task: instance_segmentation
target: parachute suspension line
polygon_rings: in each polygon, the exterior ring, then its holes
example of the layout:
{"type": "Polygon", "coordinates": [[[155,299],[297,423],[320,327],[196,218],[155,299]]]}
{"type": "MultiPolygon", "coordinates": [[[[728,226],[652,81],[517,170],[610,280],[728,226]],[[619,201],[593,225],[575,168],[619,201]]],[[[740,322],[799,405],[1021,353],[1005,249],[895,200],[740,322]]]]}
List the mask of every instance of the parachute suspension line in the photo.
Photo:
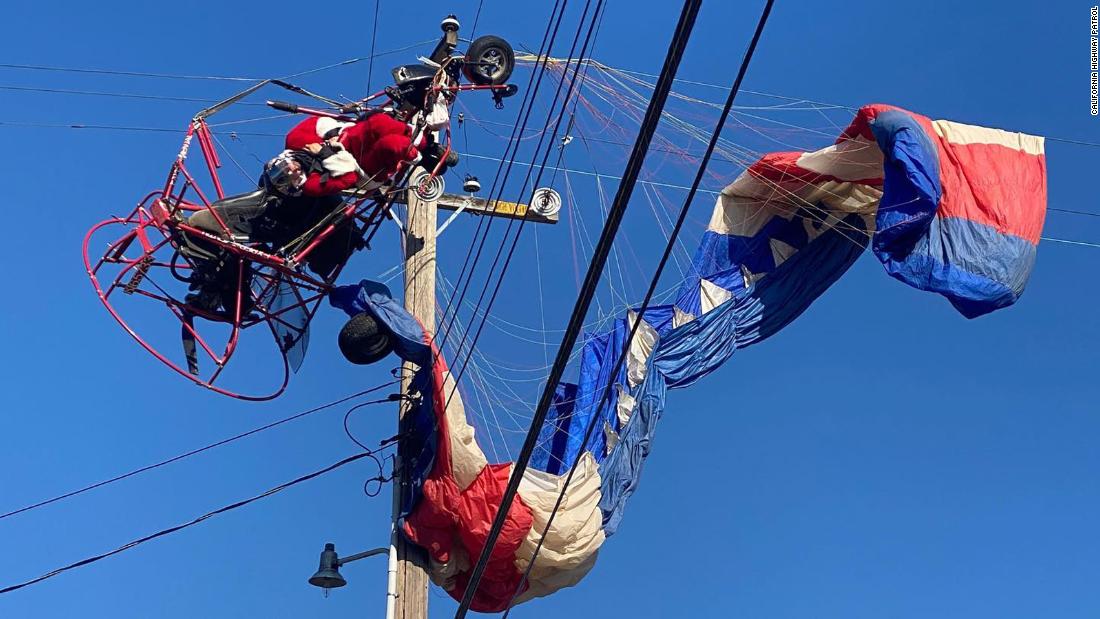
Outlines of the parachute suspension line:
{"type": "MultiPolygon", "coordinates": [[[[574,73],[562,99],[562,87],[565,82],[566,73],[559,81],[531,162],[525,175],[517,200],[521,199],[531,181],[532,173],[537,166],[539,172],[535,175],[534,186],[538,186],[541,180],[570,99],[576,87],[579,64],[574,64],[574,73]],[[546,133],[554,119],[554,126],[551,139],[546,141],[546,133]],[[546,147],[540,164],[535,163],[545,142],[546,147]],[[554,114],[561,98],[561,113],[554,114]]],[[[510,219],[505,229],[475,306],[480,309],[492,284],[492,292],[485,307],[486,316],[490,313],[511,263],[512,258],[526,223],[526,217],[519,219],[518,229],[512,233],[516,220],[510,219]],[[510,237],[511,243],[506,256],[504,251],[510,237]],[[493,277],[498,270],[497,266],[501,266],[494,286],[493,277]]],[[[483,331],[486,322],[484,318],[477,327],[470,345],[470,352],[462,362],[462,366],[456,373],[456,385],[465,372],[465,366],[483,331]]],[[[581,48],[581,55],[585,54],[591,42],[596,18],[603,7],[603,0],[598,1],[581,48]]],[[[583,12],[571,45],[571,53],[576,50],[581,34],[584,29],[584,22],[591,8],[592,0],[586,0],[583,12]]],[[[454,394],[454,387],[446,398],[449,403],[454,394]]],[[[502,185],[501,194],[506,189],[502,185]]]]}
{"type": "MultiPolygon", "coordinates": [[[[545,140],[545,135],[554,116],[554,111],[557,105],[558,100],[561,95],[561,88],[564,82],[564,73],[562,78],[558,83],[553,100],[550,105],[547,117],[542,130],[538,133],[539,141],[535,149],[535,154],[531,165],[527,166],[528,170],[516,201],[521,200],[527,187],[530,182],[533,165],[545,140]]],[[[509,237],[514,226],[514,220],[510,220],[505,230],[493,261],[485,278],[485,282],[483,286],[477,302],[476,307],[480,308],[483,303],[495,270],[500,261],[504,248],[508,242],[509,237]]],[[[590,8],[591,0],[588,0],[585,6],[584,13],[581,17],[571,48],[571,53],[576,50],[576,46],[582,30],[584,20],[590,8]]],[[[555,128],[560,125],[561,115],[563,115],[568,104],[568,92],[562,104],[562,109],[557,118],[557,124],[555,128]]],[[[464,297],[469,285],[472,281],[473,274],[471,273],[464,286],[460,298],[464,297]]],[[[477,263],[484,244],[484,238],[478,248],[478,254],[475,258],[475,264],[477,263]]],[[[497,197],[498,200],[506,189],[505,185],[501,184],[497,197]]],[[[518,143],[517,141],[516,150],[513,156],[513,160],[509,162],[509,175],[511,170],[511,165],[514,161],[515,154],[518,154],[518,143]]],[[[493,223],[491,220],[485,228],[487,234],[493,223]]],[[[544,63],[542,73],[549,69],[549,65],[544,63]]],[[[559,14],[559,23],[564,14],[564,6],[561,14],[559,14]]],[[[552,45],[552,40],[546,51],[548,55],[552,45]]],[[[502,277],[507,269],[506,263],[500,277],[502,277]]],[[[535,183],[538,186],[538,178],[541,178],[541,171],[535,183]]],[[[555,28],[555,39],[556,35],[557,26],[555,28]]],[[[542,75],[540,73],[540,84],[542,75]]],[[[522,223],[519,229],[522,230],[522,223]]]]}
{"type": "Polygon", "coordinates": [[[1100,143],[1071,139],[1055,137],[1044,136],[1045,140],[1053,141],[1062,143],[1094,147],[1100,147],[1100,143]]]}
{"type": "MultiPolygon", "coordinates": [[[[542,78],[546,70],[545,61],[540,68],[537,64],[529,79],[520,108],[519,116],[523,119],[514,125],[502,157],[498,160],[498,167],[488,194],[487,204],[494,203],[493,195],[499,200],[498,185],[502,193],[518,153],[519,141],[525,130],[534,105],[534,97],[541,86],[542,78]]],[[[476,266],[494,218],[480,218],[459,273],[459,283],[462,291],[456,295],[459,301],[455,302],[456,294],[452,293],[445,306],[454,312],[458,312],[473,276],[473,271],[476,266]]],[[[540,54],[549,49],[555,39],[568,0],[556,0],[547,22],[547,26],[539,50],[540,54]]],[[[445,313],[441,318],[439,328],[434,336],[436,341],[443,341],[439,348],[445,344],[451,330],[445,313]]]]}
{"type": "MultiPolygon", "coordinates": [[[[666,208],[666,204],[661,198],[659,193],[646,186],[642,185],[642,189],[653,212],[656,221],[662,235],[670,239],[670,232],[665,228],[666,223],[671,224],[671,217],[666,208]],[[654,199],[655,194],[658,197],[654,199]]],[[[685,272],[685,268],[680,258],[680,253],[682,253],[687,264],[691,265],[691,257],[682,239],[677,237],[677,247],[682,251],[678,253],[673,253],[673,258],[676,268],[682,276],[685,272]]]]}
{"type": "MultiPolygon", "coordinates": [[[[795,202],[801,202],[806,215],[822,223],[827,223],[828,214],[824,212],[816,205],[801,199],[775,181],[765,180],[776,191],[785,195],[795,202]]],[[[732,158],[726,159],[746,167],[760,155],[726,140],[719,138],[719,144],[725,144],[739,152],[740,156],[731,154],[732,158]]],[[[848,240],[856,245],[863,246],[862,238],[852,238],[847,232],[853,233],[858,237],[870,237],[872,233],[841,220],[834,227],[841,231],[848,240]]],[[[665,115],[673,125],[679,128],[690,136],[703,141],[703,135],[695,126],[680,120],[667,113],[665,115]]],[[[754,128],[738,119],[734,118],[739,124],[771,140],[792,148],[802,148],[796,145],[787,144],[763,134],[754,128]]],[[[803,128],[778,121],[771,121],[788,127],[803,128]]],[[[640,94],[632,92],[638,100],[645,99],[640,94]]],[[[637,102],[624,100],[624,104],[631,105],[637,102]]],[[[762,204],[759,208],[765,208],[762,204]]],[[[788,213],[793,211],[786,209],[788,213]]],[[[770,121],[771,119],[761,118],[770,121]]]]}
{"type": "MultiPolygon", "coordinates": [[[[564,175],[565,185],[565,195],[568,202],[571,215],[575,215],[575,219],[571,217],[571,222],[575,223],[579,233],[581,251],[585,253],[594,252],[596,244],[593,240],[583,216],[583,211],[577,208],[577,203],[572,181],[568,173],[564,175]]],[[[597,176],[597,202],[603,219],[606,220],[605,197],[597,176]]],[[[601,316],[606,314],[598,291],[594,298],[597,314],[601,316]]],[[[577,282],[576,286],[579,294],[581,287],[581,279],[579,275],[579,265],[576,265],[577,275],[577,282]]]]}
{"type": "Polygon", "coordinates": [[[1094,248],[1100,248],[1100,244],[1082,241],[1071,240],[1042,236],[1040,240],[1072,245],[1082,246],[1094,248]]]}
{"type": "MultiPolygon", "coordinates": [[[[622,250],[616,246],[612,251],[608,280],[612,313],[607,315],[613,320],[617,315],[619,307],[626,308],[629,303],[626,292],[628,288],[627,283],[628,278],[624,275],[622,250]],[[618,274],[618,296],[615,286],[614,275],[618,274]]],[[[602,178],[610,178],[605,175],[601,175],[595,163],[598,159],[592,151],[587,133],[578,126],[577,134],[584,146],[593,171],[597,190],[598,200],[602,215],[606,217],[608,197],[602,178]]],[[[630,238],[625,236],[621,241],[634,259],[625,261],[635,267],[639,276],[645,278],[641,265],[630,238]]],[[[566,185],[571,200],[575,201],[572,182],[569,169],[563,168],[566,180],[566,185]]],[[[599,314],[604,315],[597,295],[596,301],[599,314]]],[[[590,113],[596,114],[597,110],[589,105],[585,105],[590,113]]],[[[667,111],[661,117],[667,118],[667,111]]],[[[651,146],[649,152],[656,150],[651,146]]],[[[639,185],[645,182],[639,180],[639,185]]]]}
{"type": "MultiPolygon", "coordinates": [[[[603,388],[599,406],[595,410],[601,410],[610,397],[614,380],[622,369],[637,331],[652,300],[664,268],[673,252],[677,238],[686,219],[696,191],[701,183],[711,156],[718,143],[719,138],[751,61],[775,1],[767,0],[726,101],[712,134],[710,141],[665,247],[660,261],[652,277],[641,307],[606,383],[603,388]]],[[[504,614],[506,618],[511,607],[527,581],[555,517],[564,499],[567,489],[582,458],[599,416],[594,414],[589,421],[577,455],[564,482],[521,580],[504,614]]],[[[537,439],[543,420],[539,418],[539,411],[545,416],[546,409],[541,401],[532,426],[533,437],[537,439]]],[[[520,464],[517,460],[511,481],[521,474],[520,464]]],[[[503,505],[496,518],[503,525],[501,516],[507,509],[503,505]]],[[[655,92],[655,96],[667,97],[667,84],[664,92],[655,92]]],[[[560,377],[560,372],[553,378],[555,387],[560,377]]],[[[511,499],[511,495],[506,492],[505,498],[511,499]]]]}
{"type": "Polygon", "coordinates": [[[542,275],[541,254],[539,240],[538,227],[533,231],[534,239],[535,260],[536,268],[536,280],[537,284],[540,326],[542,330],[541,337],[542,342],[541,345],[544,364],[548,366],[549,362],[548,349],[549,351],[549,343],[546,336],[545,299],[542,281],[542,275]]]}
{"type": "Polygon", "coordinates": [[[35,578],[21,583],[0,588],[0,595],[33,585],[73,569],[88,565],[118,554],[144,543],[196,525],[217,515],[234,510],[278,493],[295,485],[308,481],[361,459],[370,457],[377,459],[377,453],[396,443],[396,437],[386,440],[379,449],[352,455],[322,469],[302,476],[254,496],[211,511],[189,521],[131,541],[113,550],[81,560],[53,570],[35,578]]]}
{"type": "MultiPolygon", "coordinates": [[[[474,403],[464,396],[463,401],[465,406],[476,403],[479,416],[486,421],[486,435],[489,441],[489,447],[495,461],[500,461],[500,451],[497,446],[493,431],[495,429],[501,440],[502,446],[507,444],[501,428],[501,424],[495,408],[493,399],[489,393],[488,381],[484,381],[479,368],[475,368],[474,380],[471,381],[475,398],[474,403]],[[492,416],[494,423],[488,423],[489,419],[485,410],[492,416]]],[[[453,290],[453,286],[441,272],[438,281],[445,294],[448,292],[447,287],[450,286],[453,290]]],[[[465,329],[464,325],[456,323],[456,328],[465,329]]],[[[446,354],[445,350],[440,348],[441,354],[446,354]]],[[[461,354],[461,351],[455,351],[455,354],[461,354]]]]}
{"type": "MultiPolygon", "coordinates": [[[[493,431],[499,436],[505,450],[508,442],[504,433],[517,434],[525,434],[525,427],[530,421],[530,416],[524,416],[515,411],[515,407],[526,408],[533,413],[533,407],[511,387],[509,383],[543,381],[543,376],[522,380],[517,380],[506,378],[493,369],[494,365],[484,353],[476,350],[470,364],[474,394],[479,406],[486,406],[492,416],[492,420],[479,409],[481,419],[487,427],[486,432],[495,461],[501,461],[493,431]],[[507,415],[508,424],[502,424],[501,418],[497,413],[494,404],[507,415]],[[488,406],[481,400],[483,395],[488,406]],[[491,380],[486,381],[486,373],[491,380]],[[497,385],[502,388],[493,388],[497,385]]],[[[555,457],[545,445],[538,446],[550,457],[555,457]]],[[[581,351],[577,351],[570,359],[578,357],[581,351]]],[[[579,440],[579,436],[568,433],[570,437],[579,440]]],[[[505,372],[511,372],[516,370],[506,367],[505,372]]],[[[548,366],[534,370],[542,372],[548,366]]],[[[463,395],[465,403],[470,401],[463,395]]]]}
{"type": "MultiPolygon", "coordinates": [[[[564,116],[564,112],[577,86],[580,63],[573,63],[574,71],[562,102],[562,113],[558,114],[555,121],[551,139],[547,144],[535,176],[534,185],[538,187],[544,173],[564,116]]],[[[511,242],[485,309],[486,315],[490,313],[501,288],[527,220],[526,216],[519,220],[518,228],[511,238],[511,242]]],[[[493,274],[504,252],[505,245],[516,220],[510,219],[480,295],[476,305],[480,307],[491,282],[493,274]]],[[[587,29],[586,35],[580,52],[582,57],[586,54],[595,31],[595,25],[604,5],[604,0],[598,0],[587,29]]],[[[520,191],[520,197],[526,190],[537,158],[542,147],[545,135],[542,135],[535,150],[535,154],[520,191]]],[[[591,0],[587,0],[570,51],[571,55],[575,49],[584,26],[584,21],[591,7],[591,0]]],[[[561,88],[565,81],[563,73],[563,79],[559,81],[543,130],[548,128],[561,92],[561,88]]],[[[484,319],[478,326],[470,346],[471,350],[476,346],[485,325],[484,319]]],[[[465,369],[465,364],[456,374],[456,384],[461,378],[465,369]]],[[[447,398],[448,403],[455,392],[453,388],[447,398]]]]}
{"type": "Polygon", "coordinates": [[[245,178],[249,180],[254,185],[258,185],[258,180],[249,173],[236,159],[231,152],[214,132],[209,132],[209,134],[228,157],[245,178]]]}
{"type": "Polygon", "coordinates": [[[490,531],[469,579],[455,619],[465,617],[502,529],[524,473],[528,465],[554,395],[588,310],[644,161],[646,153],[654,135],[674,77],[693,28],[702,0],[685,0],[656,88],[625,170],[595,252],[590,263],[583,285],[538,404],[523,446],[517,458],[490,531]]]}
{"type": "Polygon", "coordinates": [[[0,514],[0,520],[55,503],[87,492],[164,466],[284,424],[342,404],[354,399],[383,389],[399,382],[395,379],[379,385],[309,409],[270,423],[236,435],[177,455],[153,464],[147,465],[123,474],[118,475],[45,500],[0,514]]]}

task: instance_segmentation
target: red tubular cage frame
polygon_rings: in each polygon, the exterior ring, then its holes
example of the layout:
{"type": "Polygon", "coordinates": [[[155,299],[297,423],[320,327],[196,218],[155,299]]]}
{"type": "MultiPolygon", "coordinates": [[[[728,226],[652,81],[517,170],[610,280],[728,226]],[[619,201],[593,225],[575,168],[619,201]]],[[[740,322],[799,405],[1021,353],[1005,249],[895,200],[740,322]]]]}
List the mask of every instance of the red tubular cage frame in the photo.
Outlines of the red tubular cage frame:
{"type": "MultiPolygon", "coordinates": [[[[401,163],[390,189],[373,197],[356,192],[346,197],[344,207],[327,216],[307,234],[316,233],[289,255],[281,250],[272,253],[235,241],[226,223],[210,206],[226,196],[218,172],[221,165],[213,135],[206,119],[269,84],[286,87],[281,81],[265,80],[195,115],[188,126],[180,149],[173,162],[164,186],[147,194],[126,217],[112,217],[93,226],[86,235],[82,245],[85,268],[95,290],[108,312],[138,344],[182,377],[214,392],[243,400],[264,401],[280,396],[288,386],[292,369],[286,347],[280,345],[278,325],[300,332],[301,337],[344,266],[341,262],[326,276],[311,276],[301,268],[310,254],[348,220],[362,224],[360,240],[369,243],[390,208],[397,191],[404,190],[412,166],[401,163]],[[253,278],[247,291],[254,297],[251,311],[242,316],[242,290],[238,285],[232,315],[201,310],[184,303],[155,281],[153,273],[167,273],[182,282],[179,272],[193,267],[178,251],[178,240],[185,234],[217,247],[237,257],[237,283],[244,281],[246,268],[251,270],[253,278]],[[216,383],[238,347],[241,330],[266,324],[281,354],[282,377],[274,391],[262,394],[242,393],[216,383]],[[160,350],[135,330],[111,300],[118,294],[141,297],[163,304],[180,324],[181,336],[194,340],[194,355],[203,354],[215,367],[207,376],[200,375],[189,357],[187,369],[160,350]],[[216,199],[210,200],[186,165],[193,142],[198,144],[216,199]],[[230,325],[224,345],[211,343],[195,325],[194,318],[230,325]],[[93,236],[113,226],[125,227],[125,232],[110,242],[101,257],[93,258],[89,251],[93,236]],[[224,232],[224,238],[186,224],[188,215],[207,209],[224,232]],[[275,309],[263,302],[278,290],[293,294],[293,302],[275,309]],[[306,312],[302,328],[284,321],[284,315],[299,310],[306,312]],[[136,242],[141,254],[127,254],[136,242]],[[171,258],[159,256],[171,249],[171,258]]],[[[506,90],[508,86],[457,85],[431,88],[433,93],[469,90],[506,90]]],[[[445,154],[451,150],[450,128],[443,129],[445,154]]],[[[299,113],[329,115],[328,111],[299,108],[299,113]]],[[[430,182],[442,169],[442,160],[423,182],[430,182]]],[[[384,90],[364,99],[363,103],[386,95],[384,90]]]]}

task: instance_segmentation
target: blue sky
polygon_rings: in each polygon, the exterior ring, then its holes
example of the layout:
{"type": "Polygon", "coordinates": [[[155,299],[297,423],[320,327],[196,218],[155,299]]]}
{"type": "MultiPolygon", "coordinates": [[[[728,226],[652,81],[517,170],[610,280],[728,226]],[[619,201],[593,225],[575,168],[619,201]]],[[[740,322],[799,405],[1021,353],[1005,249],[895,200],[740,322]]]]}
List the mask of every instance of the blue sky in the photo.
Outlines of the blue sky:
{"type": "MultiPolygon", "coordinates": [[[[942,299],[901,286],[866,257],[794,324],[691,389],[673,393],[643,481],[619,533],[604,546],[596,569],[580,586],[519,608],[514,616],[885,617],[1095,617],[1100,610],[1097,521],[1100,509],[1096,359],[1097,249],[1043,242],[1029,289],[1017,306],[974,321],[963,320],[942,299]]],[[[349,367],[334,346],[341,316],[324,310],[315,323],[309,358],[284,397],[267,404],[238,403],[196,388],[166,371],[117,328],[91,292],[79,255],[85,230],[110,214],[121,214],[162,181],[181,137],[172,133],[4,126],[0,168],[9,225],[0,256],[7,292],[0,310],[0,340],[9,348],[0,363],[0,512],[15,508],[245,430],[386,380],[386,367],[349,367]]],[[[1088,3],[960,2],[897,3],[779,1],[745,83],[747,89],[851,106],[884,101],[930,116],[1063,138],[1100,142],[1100,121],[1088,114],[1088,3]]],[[[351,584],[326,599],[305,583],[326,540],[346,554],[386,543],[390,500],[362,495],[370,466],[354,465],[127,553],[0,598],[0,617],[305,617],[350,613],[382,615],[385,576],[383,559],[368,559],[343,569],[351,584]]],[[[262,76],[288,74],[369,54],[372,5],[325,12],[291,2],[224,6],[104,2],[91,5],[24,3],[6,7],[7,30],[0,62],[197,75],[262,76]]],[[[110,487],[0,522],[0,586],[20,581],[277,485],[353,453],[337,408],[110,487]]],[[[484,332],[485,365],[530,402],[577,291],[573,265],[588,263],[584,236],[599,229],[599,187],[577,176],[570,219],[557,227],[527,231],[493,314],[502,321],[484,332]]],[[[201,104],[0,90],[0,121],[180,128],[201,104]]],[[[679,10],[675,2],[611,3],[596,42],[596,57],[611,66],[655,73],[679,10]]],[[[731,81],[762,4],[708,2],[681,68],[681,78],[720,84],[731,81]]],[[[219,99],[242,84],[0,69],[0,85],[219,99]]],[[[644,196],[636,193],[617,254],[619,274],[603,287],[592,321],[615,315],[616,299],[640,299],[662,241],[644,196]]],[[[1048,141],[1050,206],[1096,212],[1099,149],[1048,141]]],[[[476,2],[382,3],[378,51],[435,38],[439,18],[452,11],[471,26],[476,2]]],[[[477,32],[501,34],[520,47],[537,48],[549,9],[544,3],[485,1],[477,32]]],[[[788,135],[769,122],[768,133],[810,148],[825,145],[845,112],[831,109],[786,119],[803,130],[788,135]]],[[[302,77],[305,87],[353,97],[366,91],[366,62],[302,77]]],[[[373,277],[397,264],[396,235],[387,227],[372,252],[355,256],[348,277],[373,277]]],[[[441,238],[441,273],[454,281],[477,222],[463,219],[441,238]]],[[[1046,236],[1100,242],[1100,219],[1052,213],[1046,236]]],[[[361,410],[352,420],[356,436],[373,442],[394,434],[392,406],[361,410]]],[[[619,175],[625,155],[594,159],[574,149],[564,154],[566,166],[619,175]]],[[[246,166],[276,149],[278,140],[259,136],[231,146],[246,166]]],[[[481,125],[469,126],[469,152],[496,157],[502,144],[481,125]]],[[[645,178],[681,184],[691,170],[651,159],[645,178]]],[[[484,99],[470,99],[470,116],[511,124],[518,104],[496,113],[484,99]]],[[[518,424],[482,414],[481,422],[505,427],[493,449],[514,453],[518,424]]],[[[685,245],[692,247],[712,208],[705,195],[695,203],[685,245]]],[[[727,136],[756,150],[783,148],[741,126],[727,136]]],[[[244,358],[243,381],[265,380],[259,352],[244,358]]],[[[554,52],[564,56],[581,3],[575,2],[554,52]]],[[[432,615],[449,617],[455,603],[433,588],[432,615]]],[[[381,86],[390,65],[407,59],[391,55],[375,64],[373,85],[381,86]]],[[[491,179],[492,162],[467,158],[472,173],[491,179]]],[[[707,188],[716,190],[734,171],[717,166],[707,188]]],[[[266,121],[256,131],[285,131],[287,121],[266,121]]],[[[721,100],[721,91],[695,87],[694,96],[721,100]]]]}

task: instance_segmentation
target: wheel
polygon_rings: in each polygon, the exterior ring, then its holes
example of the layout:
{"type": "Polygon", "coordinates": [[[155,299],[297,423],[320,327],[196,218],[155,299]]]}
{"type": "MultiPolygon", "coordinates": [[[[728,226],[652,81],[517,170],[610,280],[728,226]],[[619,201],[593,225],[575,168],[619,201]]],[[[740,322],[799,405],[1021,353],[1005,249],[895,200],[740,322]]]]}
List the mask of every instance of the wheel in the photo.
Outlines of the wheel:
{"type": "Polygon", "coordinates": [[[377,320],[368,312],[362,312],[348,320],[340,332],[338,338],[338,344],[342,353],[349,362],[359,365],[364,365],[376,362],[387,356],[393,349],[393,343],[388,333],[380,327],[377,320]]]}
{"type": "Polygon", "coordinates": [[[510,78],[515,66],[515,58],[513,50],[509,43],[500,37],[489,35],[476,38],[468,48],[464,59],[463,72],[465,76],[471,83],[479,85],[498,85],[503,84],[510,78]]]}

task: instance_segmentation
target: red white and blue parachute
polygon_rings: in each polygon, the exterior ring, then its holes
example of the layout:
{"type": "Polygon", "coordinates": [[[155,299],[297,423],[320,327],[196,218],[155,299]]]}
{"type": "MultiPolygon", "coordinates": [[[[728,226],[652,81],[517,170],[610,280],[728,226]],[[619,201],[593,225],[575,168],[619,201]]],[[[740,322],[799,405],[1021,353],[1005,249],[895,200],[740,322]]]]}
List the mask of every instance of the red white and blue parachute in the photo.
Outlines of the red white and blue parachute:
{"type": "MultiPolygon", "coordinates": [[[[1015,303],[1023,292],[1034,263],[1046,207],[1046,178],[1043,138],[926,118],[888,105],[864,106],[833,146],[809,153],[772,153],[757,161],[720,193],[713,215],[675,303],[627,313],[608,332],[586,335],[578,382],[558,385],[556,402],[542,431],[540,446],[523,479],[472,606],[477,611],[503,610],[514,598],[521,602],[576,583],[591,569],[602,542],[618,528],[626,501],[636,488],[669,389],[688,386],[718,368],[739,348],[764,340],[801,314],[870,247],[890,275],[914,287],[942,294],[965,316],[972,318],[1015,303]],[[522,580],[573,463],[577,468],[527,581],[522,580]],[[618,375],[611,375],[635,321],[641,321],[618,375]],[[581,444],[589,424],[596,424],[588,444],[581,444]],[[611,398],[601,397],[609,384],[611,398]]],[[[331,302],[351,314],[371,310],[396,337],[398,354],[422,367],[415,380],[424,397],[415,413],[412,440],[417,484],[404,495],[403,533],[430,553],[433,581],[461,600],[470,570],[483,547],[512,469],[512,463],[490,463],[478,444],[444,361],[419,323],[388,298],[351,285],[334,291],[331,302]]]]}

